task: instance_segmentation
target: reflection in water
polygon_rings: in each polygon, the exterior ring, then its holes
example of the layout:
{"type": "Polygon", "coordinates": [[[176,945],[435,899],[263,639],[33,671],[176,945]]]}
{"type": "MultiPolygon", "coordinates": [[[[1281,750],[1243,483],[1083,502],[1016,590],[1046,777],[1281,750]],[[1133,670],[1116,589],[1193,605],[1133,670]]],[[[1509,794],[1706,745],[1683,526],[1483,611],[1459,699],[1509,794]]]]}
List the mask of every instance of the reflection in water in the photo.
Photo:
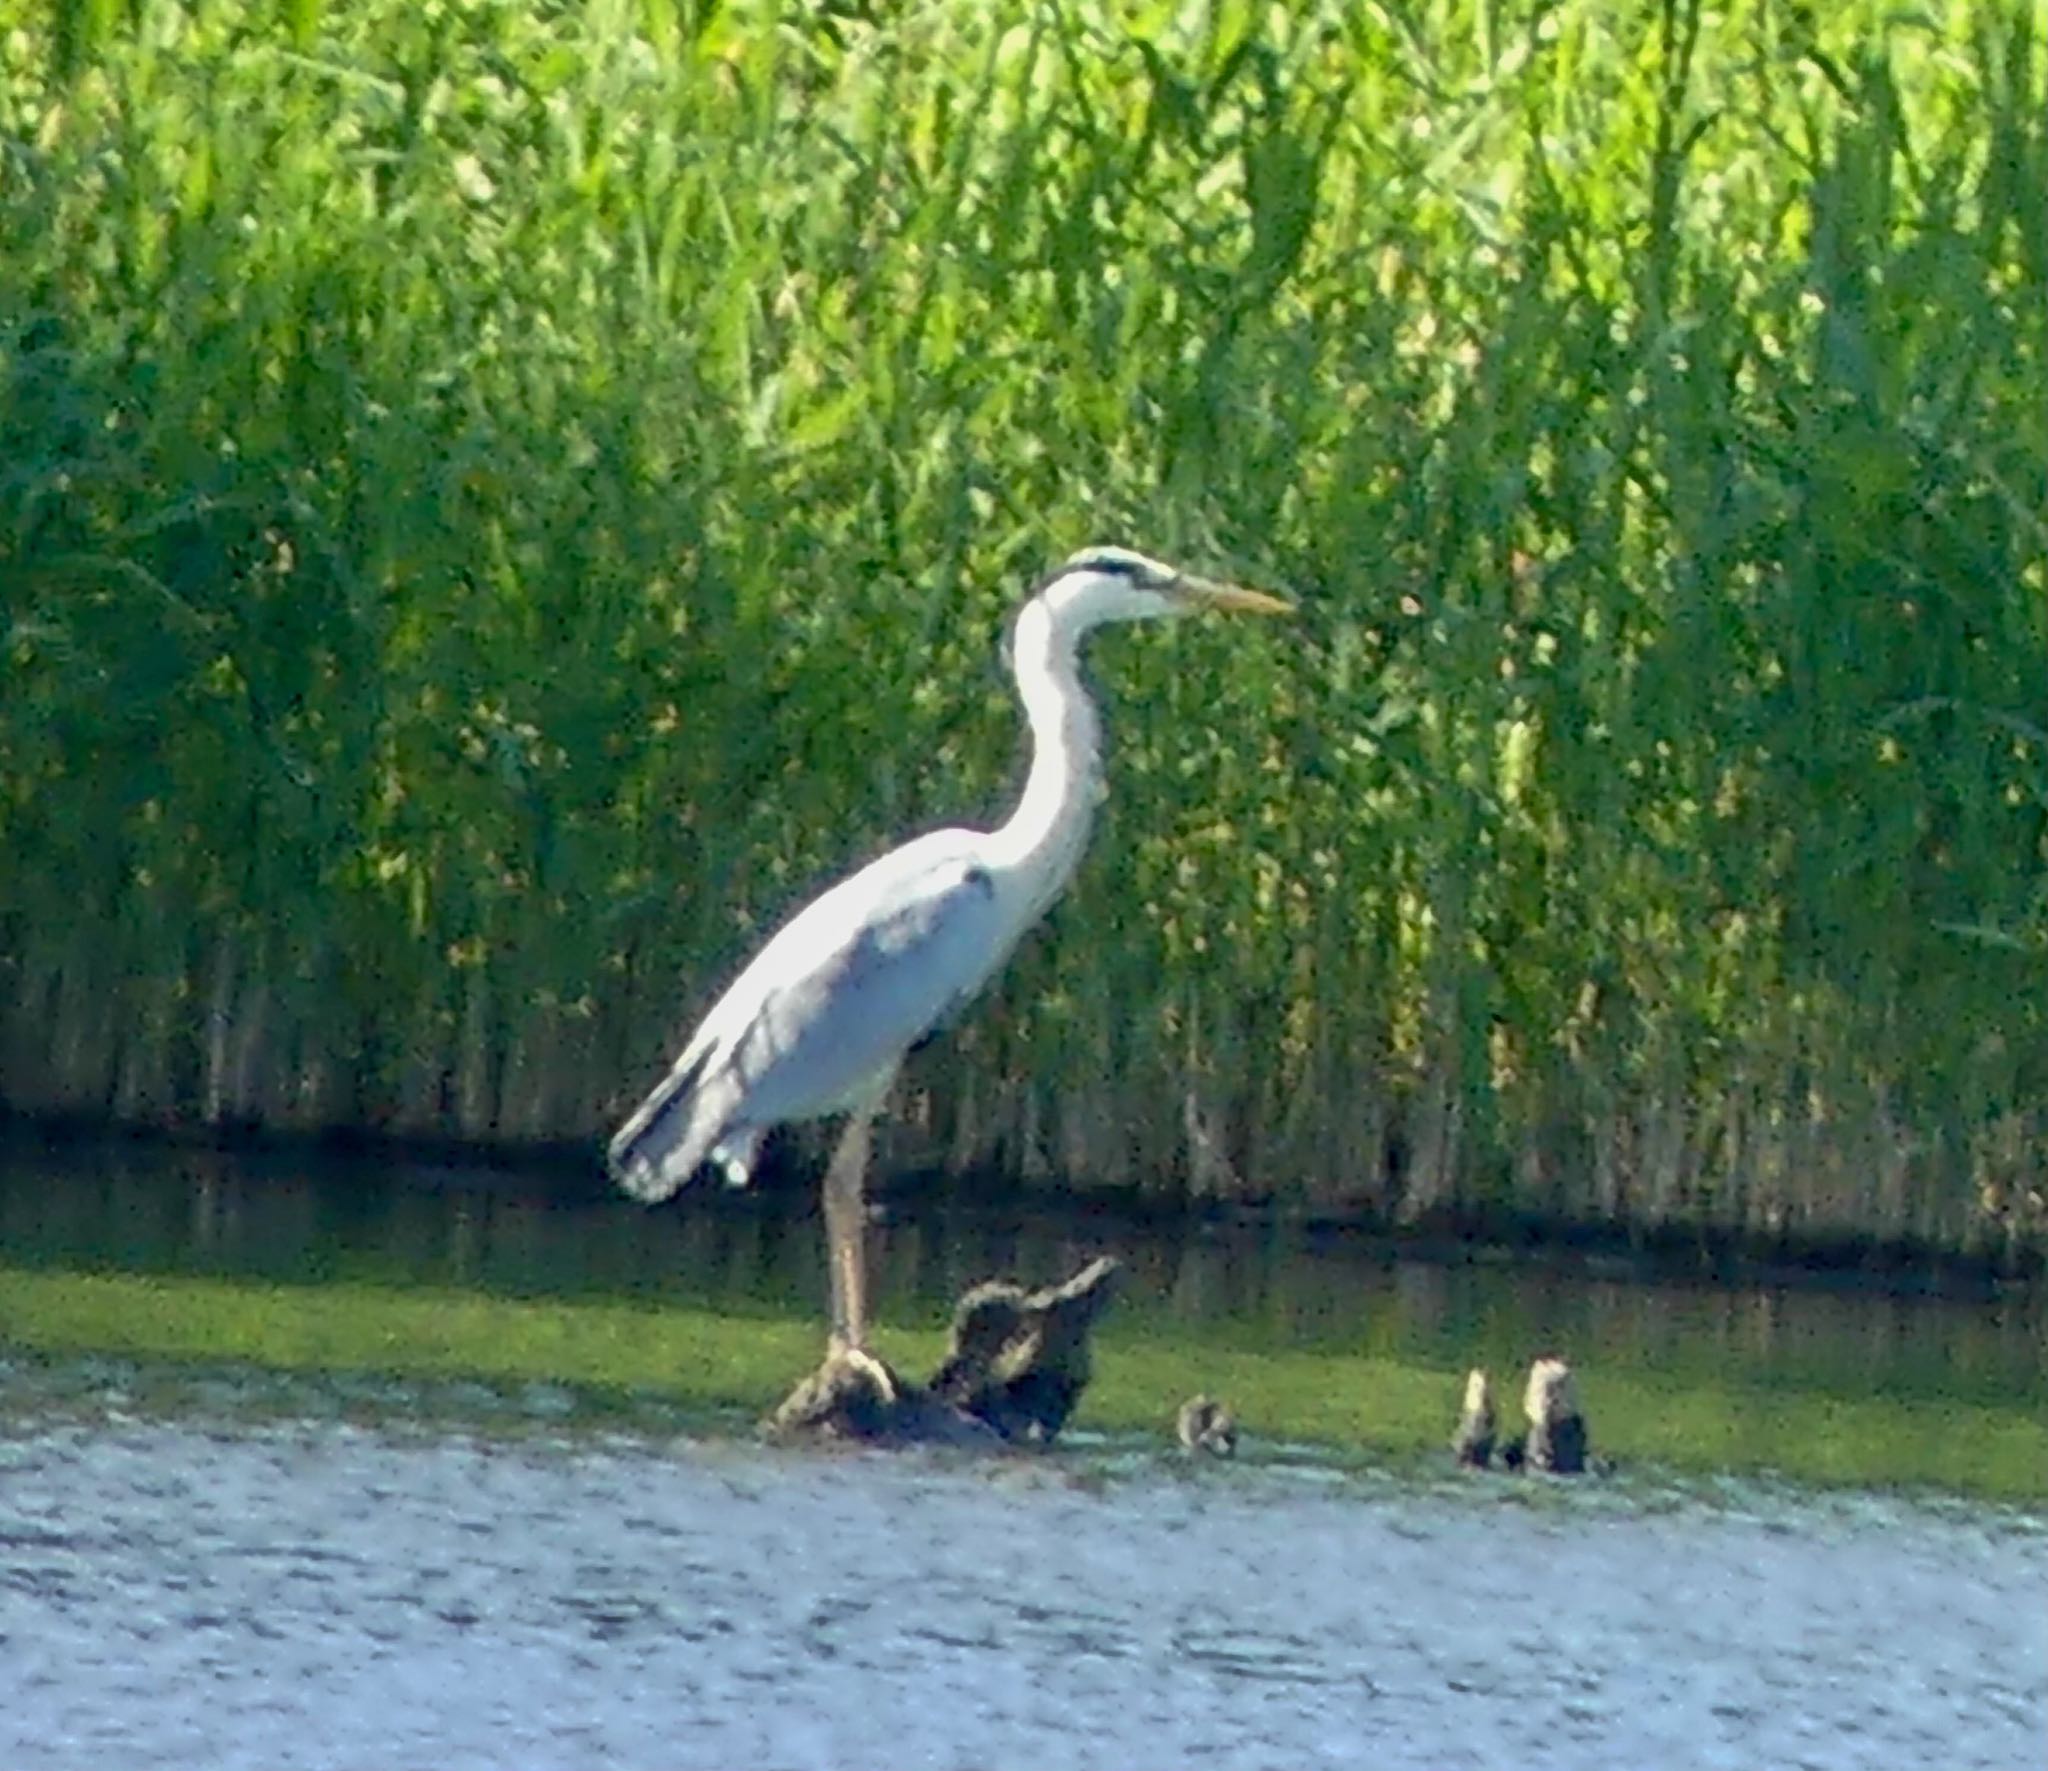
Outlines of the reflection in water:
{"type": "Polygon", "coordinates": [[[547,1421],[536,1399],[522,1431],[480,1433],[415,1389],[377,1431],[338,1419],[361,1401],[329,1380],[179,1379],[194,1391],[137,1417],[134,1372],[0,1368],[0,1762],[17,1771],[96,1767],[622,1766],[747,1767],[1130,1765],[1615,1766],[2012,1767],[2036,1761],[2048,1696],[2039,1596],[2048,1578],[2048,1532],[2019,1514],[1718,1485],[1712,1490],[1401,1481],[1278,1466],[1194,1465],[1084,1443],[1053,1463],[790,1453],[547,1421]],[[268,1383],[297,1412],[254,1414],[235,1389],[268,1383]]]}
{"type": "MultiPolygon", "coordinates": [[[[1545,1345],[1569,1349],[1576,1360],[1864,1394],[2048,1404],[2042,1349],[2048,1326],[2039,1290],[1968,1300],[1895,1295],[1871,1289],[1640,1282],[1535,1262],[1455,1264],[1394,1256],[1381,1242],[1282,1226],[1135,1225],[1098,1212],[981,1208],[958,1199],[931,1198],[898,1208],[877,1232],[883,1318],[936,1323],[965,1286],[998,1272],[1036,1283],[1068,1275],[1100,1252],[1117,1253],[1130,1269],[1113,1332],[1167,1322],[1252,1350],[1322,1349],[1384,1354],[1461,1373],[1469,1363],[1517,1364],[1545,1345]]],[[[646,1296],[809,1319],[824,1283],[809,1191],[797,1202],[703,1189],[656,1213],[608,1197],[562,1200],[519,1176],[367,1164],[343,1165],[130,1149],[53,1156],[0,1148],[0,1247],[13,1262],[233,1274],[288,1281],[350,1280],[461,1286],[516,1296],[646,1296]]]]}

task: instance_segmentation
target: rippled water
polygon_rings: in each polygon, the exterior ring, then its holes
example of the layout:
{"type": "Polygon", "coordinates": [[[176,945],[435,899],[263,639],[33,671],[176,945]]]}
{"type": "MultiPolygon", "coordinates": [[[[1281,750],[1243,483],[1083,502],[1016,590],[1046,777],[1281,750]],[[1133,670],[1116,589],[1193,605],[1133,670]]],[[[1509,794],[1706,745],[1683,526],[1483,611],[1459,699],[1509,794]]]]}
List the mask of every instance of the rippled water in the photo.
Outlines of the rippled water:
{"type": "Polygon", "coordinates": [[[1087,1440],[1040,1459],[779,1452],[646,1420],[629,1431],[580,1425],[572,1398],[544,1389],[475,1403],[506,1418],[452,1418],[446,1398],[313,1381],[179,1376],[174,1407],[142,1392],[146,1370],[0,1365],[0,1763],[19,1771],[64,1767],[823,1767],[1214,1766],[2025,1767],[2039,1764],[2048,1721],[2048,1523],[2018,1511],[1721,1487],[1404,1478],[1282,1455],[1255,1465],[1192,1467],[1145,1449],[1087,1440]]]}

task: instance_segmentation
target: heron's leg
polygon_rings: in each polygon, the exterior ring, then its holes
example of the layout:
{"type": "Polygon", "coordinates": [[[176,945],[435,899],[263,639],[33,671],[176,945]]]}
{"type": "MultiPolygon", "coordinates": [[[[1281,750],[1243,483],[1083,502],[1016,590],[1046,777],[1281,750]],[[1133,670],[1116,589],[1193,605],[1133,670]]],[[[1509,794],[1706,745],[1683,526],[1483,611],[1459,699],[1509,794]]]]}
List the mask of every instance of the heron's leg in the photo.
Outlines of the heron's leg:
{"type": "Polygon", "coordinates": [[[867,1326],[865,1176],[870,1153],[873,1106],[852,1112],[832,1157],[824,1184],[823,1201],[830,1288],[830,1345],[836,1350],[863,1351],[867,1326]]]}

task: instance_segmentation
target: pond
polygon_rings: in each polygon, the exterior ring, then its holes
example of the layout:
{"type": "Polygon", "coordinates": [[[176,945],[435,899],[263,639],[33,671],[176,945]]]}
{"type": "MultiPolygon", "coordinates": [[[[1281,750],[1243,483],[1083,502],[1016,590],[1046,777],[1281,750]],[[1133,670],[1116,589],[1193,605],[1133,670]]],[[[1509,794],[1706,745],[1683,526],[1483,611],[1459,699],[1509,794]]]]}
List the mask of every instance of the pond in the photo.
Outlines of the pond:
{"type": "MultiPolygon", "coordinates": [[[[1406,1359],[1457,1373],[1473,1362],[1517,1363],[1543,1347],[1566,1348],[1581,1366],[1704,1376],[1763,1388],[2048,1412],[2048,1300],[2038,1287],[1947,1293],[1922,1286],[1655,1278],[1613,1262],[1416,1258],[1376,1238],[1281,1224],[1130,1220],[1090,1206],[976,1202],[957,1194],[902,1201],[881,1211],[872,1243],[879,1318],[936,1324],[963,1287],[996,1272],[1038,1283],[1064,1276],[1099,1252],[1115,1252],[1131,1270],[1112,1328],[1263,1353],[1314,1352],[1406,1359]]],[[[212,1275],[309,1286],[370,1283],[523,1298],[684,1303],[745,1315],[822,1322],[825,1282],[811,1195],[693,1189],[659,1212],[545,1176],[413,1165],[167,1151],[145,1145],[61,1146],[0,1142],[0,1260],[17,1267],[212,1275]]]]}
{"type": "MultiPolygon", "coordinates": [[[[896,1206],[876,1237],[885,1317],[929,1326],[963,1284],[996,1270],[1044,1280],[1109,1247],[1132,1269],[1078,1425],[1049,1457],[799,1452],[758,1446],[725,1415],[647,1390],[602,1403],[574,1383],[124,1356],[53,1344],[0,1306],[0,1753],[10,1771],[93,1766],[1176,1766],[2018,1766],[2037,1762],[2048,1715],[2048,1507],[1890,1491],[1880,1471],[1928,1421],[2034,1433],[2042,1411],[2040,1301],[2031,1292],[1937,1297],[1841,1286],[1653,1282],[1559,1263],[1418,1261],[1363,1239],[1275,1227],[1149,1226],[1093,1212],[994,1210],[923,1199],[896,1206]],[[1120,1370],[1160,1341],[1256,1371],[1441,1368],[1449,1401],[1464,1362],[1562,1344],[1588,1373],[1649,1370],[1652,1395],[1788,1393],[1823,1414],[1895,1402],[1867,1484],[1830,1489],[1631,1459],[1608,1481],[1455,1477],[1443,1462],[1253,1433],[1236,1464],[1188,1463],[1142,1425],[1102,1425],[1120,1370]]],[[[815,1322],[822,1290],[814,1222],[798,1204],[706,1194],[655,1215],[513,1177],[177,1154],[23,1150],[0,1162],[0,1279],[109,1275],[224,1282],[230,1303],[267,1296],[515,1300],[541,1318],[630,1304],[644,1325],[683,1305],[775,1329],[815,1322]]]]}
{"type": "Polygon", "coordinates": [[[359,1424],[365,1394],[312,1379],[188,1376],[184,1396],[139,1395],[133,1370],[9,1369],[0,1448],[0,1761],[19,1771],[99,1767],[619,1767],[1418,1766],[2016,1767],[2036,1762],[2048,1715],[2048,1529],[2018,1510],[1718,1485],[1389,1478],[1292,1457],[1192,1466],[1086,1434],[1048,1459],[788,1452],[680,1433],[573,1429],[531,1407],[521,1423],[464,1420],[457,1397],[393,1391],[383,1425],[359,1424]]]}

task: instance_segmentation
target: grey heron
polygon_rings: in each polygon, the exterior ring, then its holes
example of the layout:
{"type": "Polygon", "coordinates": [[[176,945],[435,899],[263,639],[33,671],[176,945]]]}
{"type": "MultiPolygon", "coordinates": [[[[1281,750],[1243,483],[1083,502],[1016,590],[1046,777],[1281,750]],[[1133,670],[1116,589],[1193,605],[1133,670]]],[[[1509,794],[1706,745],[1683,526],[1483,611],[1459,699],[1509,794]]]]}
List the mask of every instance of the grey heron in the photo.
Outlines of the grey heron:
{"type": "Polygon", "coordinates": [[[1074,555],[1040,586],[1015,619],[1010,662],[1031,734],[1032,756],[1022,795],[1009,819],[994,830],[939,829],[895,848],[824,891],[781,926],[713,1005],[667,1074],[623,1124],[608,1147],[611,1170],[628,1195],[649,1203],[667,1199],[712,1160],[733,1186],[746,1184],[762,1138],[776,1123],[845,1114],[848,1120],[825,1177],[824,1201],[834,1347],[860,1353],[866,1332],[863,1192],[872,1127],[908,1050],[980,991],[1069,882],[1086,841],[1094,808],[1103,794],[1100,720],[1079,672],[1078,644],[1096,626],[1216,609],[1279,615],[1292,606],[1264,593],[1208,581],[1123,548],[1092,547],[1074,555]]]}

